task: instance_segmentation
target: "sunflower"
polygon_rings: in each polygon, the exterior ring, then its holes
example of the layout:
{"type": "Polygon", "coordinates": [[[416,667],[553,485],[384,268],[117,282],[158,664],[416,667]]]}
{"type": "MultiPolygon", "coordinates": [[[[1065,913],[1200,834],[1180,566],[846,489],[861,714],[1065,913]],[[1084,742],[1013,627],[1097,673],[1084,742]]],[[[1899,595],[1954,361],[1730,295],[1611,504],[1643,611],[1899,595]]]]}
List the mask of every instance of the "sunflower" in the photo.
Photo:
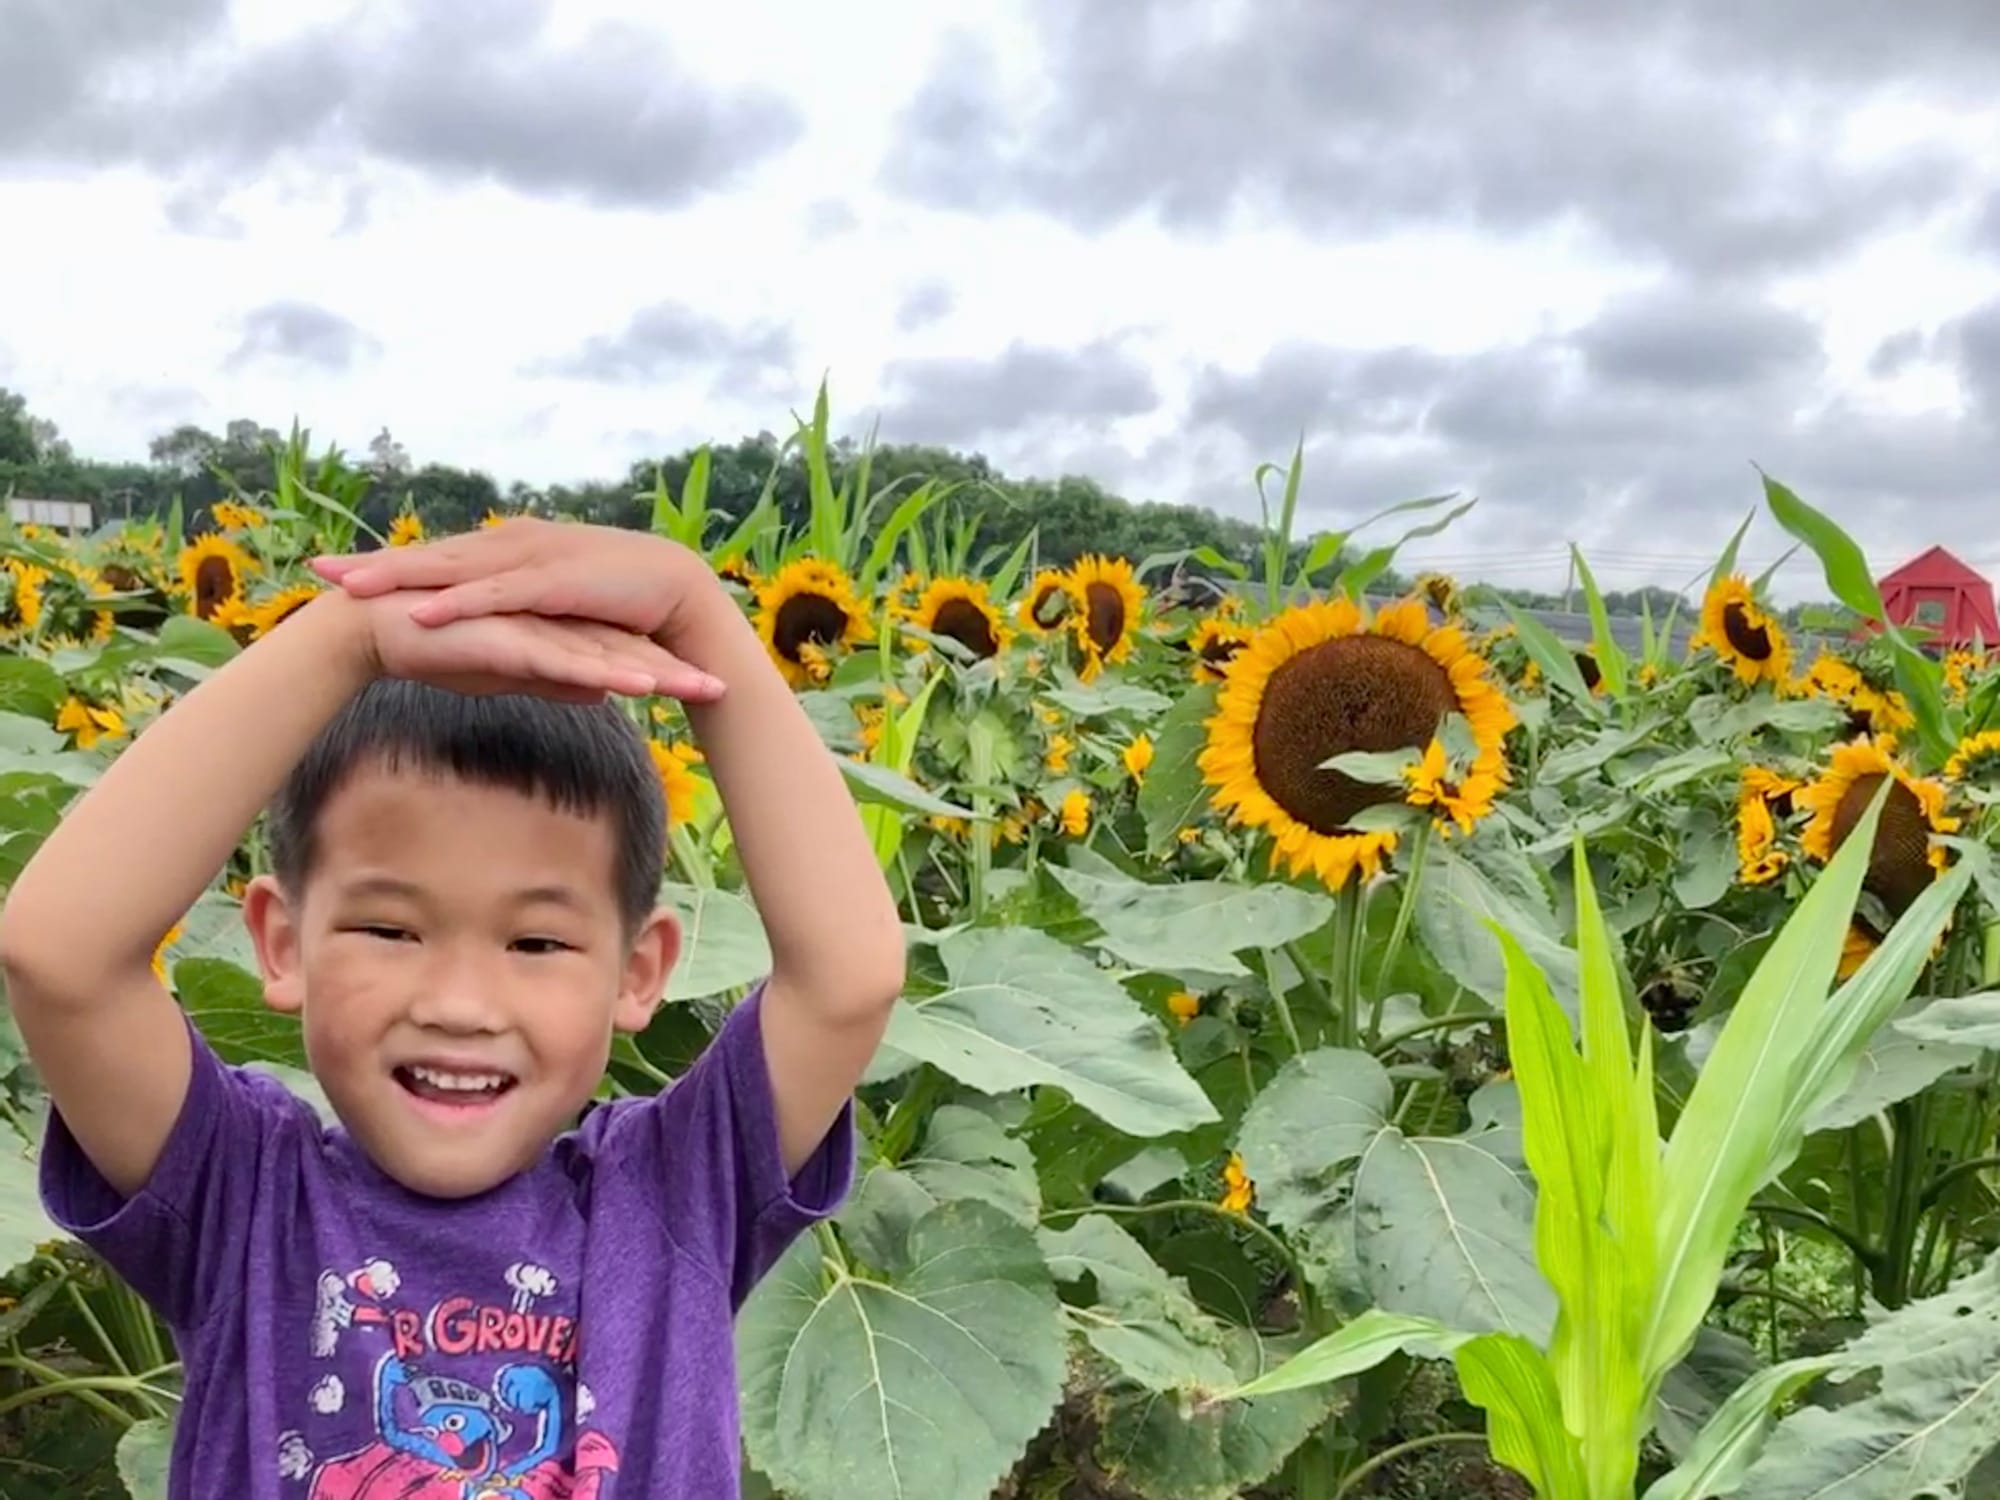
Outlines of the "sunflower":
{"type": "Polygon", "coordinates": [[[421,518],[413,512],[406,511],[398,515],[392,520],[387,540],[390,547],[402,547],[420,544],[425,540],[426,532],[421,518]]]}
{"type": "Polygon", "coordinates": [[[822,673],[830,670],[830,651],[872,638],[872,629],[847,573],[836,564],[812,558],[802,558],[783,567],[773,578],[757,585],[757,631],[786,679],[794,688],[825,679],[822,673]]]}
{"type": "Polygon", "coordinates": [[[1452,766],[1442,740],[1433,737],[1420,761],[1404,769],[1404,776],[1410,787],[1405,799],[1413,806],[1433,808],[1439,828],[1447,832],[1454,823],[1462,832],[1470,833],[1477,821],[1490,814],[1503,782],[1496,756],[1491,765],[1460,777],[1452,766]]]}
{"type": "Polygon", "coordinates": [[[317,585],[301,584],[284,589],[250,611],[254,640],[268,635],[287,619],[323,592],[317,585]]]}
{"type": "Polygon", "coordinates": [[[1963,701],[1968,694],[1971,676],[1983,669],[1984,659],[1980,653],[1962,649],[1953,649],[1944,656],[1942,663],[1943,678],[1948,691],[1954,700],[1963,701]]]}
{"type": "Polygon", "coordinates": [[[256,637],[256,623],[253,609],[241,595],[224,600],[209,618],[209,623],[228,632],[239,646],[248,646],[256,637]]]}
{"type": "Polygon", "coordinates": [[[1777,847],[1777,829],[1770,801],[1746,785],[1738,800],[1737,844],[1740,881],[1749,885],[1766,884],[1776,879],[1788,863],[1788,856],[1777,847]]]}
{"type": "Polygon", "coordinates": [[[1748,686],[1767,681],[1775,688],[1783,688],[1791,671],[1791,646],[1780,622],[1757,603],[1747,579],[1733,573],[1710,588],[1703,599],[1702,624],[1690,645],[1696,647],[1707,646],[1729,667],[1740,682],[1748,686]]]}
{"type": "Polygon", "coordinates": [[[1460,590],[1455,580],[1447,574],[1435,572],[1428,572],[1418,575],[1414,585],[1414,591],[1442,614],[1448,617],[1457,614],[1460,590]]]}
{"type": "Polygon", "coordinates": [[[31,632],[38,626],[43,614],[43,590],[50,576],[45,568],[13,558],[0,560],[8,586],[5,604],[0,606],[0,639],[10,638],[20,633],[31,632]]]}
{"type": "Polygon", "coordinates": [[[1247,1175],[1242,1157],[1233,1151],[1225,1164],[1224,1173],[1225,1191],[1219,1206],[1226,1212],[1241,1215],[1247,1214],[1254,1202],[1254,1184],[1247,1175]]]}
{"type": "Polygon", "coordinates": [[[1766,803],[1777,817],[1789,816],[1793,810],[1795,796],[1804,786],[1803,782],[1766,767],[1752,765],[1744,768],[1739,779],[1741,796],[1756,796],[1766,803]]]}
{"type": "Polygon", "coordinates": [[[1092,681],[1107,663],[1121,663],[1130,657],[1146,595],[1135,579],[1131,564],[1124,559],[1089,555],[1079,560],[1072,571],[1070,588],[1079,605],[1070,622],[1083,659],[1078,675],[1085,681],[1092,681]]]}
{"type": "Polygon", "coordinates": [[[230,501],[216,501],[210,508],[215,525],[224,530],[247,530],[263,526],[266,519],[261,511],[253,507],[230,501]]]}
{"type": "Polygon", "coordinates": [[[1120,760],[1136,785],[1143,785],[1145,773],[1154,760],[1155,750],[1151,737],[1141,733],[1123,749],[1120,760]]]}
{"type": "Polygon", "coordinates": [[[1986,730],[1961,740],[1947,763],[1944,774],[1947,780],[1957,783],[1989,784],[2000,778],[2000,730],[1986,730]]]}
{"type": "Polygon", "coordinates": [[[741,552],[730,552],[715,564],[715,570],[719,578],[749,590],[755,590],[760,581],[755,569],[750,565],[741,552]]]}
{"type": "Polygon", "coordinates": [[[1185,1027],[1201,1013],[1201,999],[1190,991],[1175,991],[1168,996],[1166,1003],[1167,1009],[1181,1027],[1185,1027]]]}
{"type": "Polygon", "coordinates": [[[188,597],[189,611],[204,620],[210,620],[225,601],[241,598],[245,577],[256,569],[255,562],[234,542],[212,532],[196,538],[180,551],[177,561],[182,590],[188,597]]]}
{"type": "Polygon", "coordinates": [[[1188,644],[1195,657],[1194,676],[1197,681],[1221,682],[1225,679],[1228,666],[1251,638],[1252,630],[1217,613],[1201,620],[1189,639],[1188,644]]]}
{"type": "Polygon", "coordinates": [[[1411,599],[1385,608],[1368,623],[1351,599],[1312,602],[1283,612],[1261,629],[1231,667],[1198,764],[1216,805],[1236,823],[1264,829],[1273,839],[1272,863],[1286,862],[1294,875],[1312,869],[1329,888],[1340,888],[1357,871],[1371,877],[1397,842],[1393,831],[1353,831],[1348,825],[1364,808],[1400,798],[1399,790],[1321,769],[1325,761],[1349,751],[1425,750],[1451,714],[1463,715],[1472,733],[1474,774],[1503,776],[1502,741],[1515,721],[1512,710],[1457,626],[1432,627],[1422,604],[1411,599]]]}
{"type": "MultiPolygon", "coordinates": [[[[1585,687],[1592,695],[1605,691],[1602,670],[1593,650],[1585,650],[1572,652],[1577,669],[1585,687]]],[[[1536,664],[1530,661],[1532,668],[1536,664]]],[[[1524,684],[1528,681],[1524,675],[1524,684]]]]}
{"type": "Polygon", "coordinates": [[[692,820],[700,782],[690,768],[704,760],[702,753],[693,745],[682,742],[669,746],[650,738],[647,743],[665,795],[669,827],[681,826],[692,820]]]}
{"type": "Polygon", "coordinates": [[[1914,726],[1915,719],[1902,692],[1879,687],[1854,666],[1827,652],[1819,655],[1794,689],[1838,703],[1848,711],[1847,734],[1869,736],[1898,734],[1914,726]]]}
{"type": "Polygon", "coordinates": [[[1065,796],[1060,809],[1060,821],[1063,831],[1072,837],[1081,838],[1089,830],[1091,814],[1091,800],[1087,791],[1079,788],[1071,791],[1065,796]]]}
{"type": "Polygon", "coordinates": [[[489,508],[483,516],[479,524],[482,529],[494,528],[504,524],[509,517],[493,509],[489,508]]]}
{"type": "Polygon", "coordinates": [[[1844,937],[1836,974],[1837,979],[1844,981],[1852,977],[1879,946],[1880,939],[1868,924],[1858,919],[1851,923],[1844,937]]]}
{"type": "Polygon", "coordinates": [[[1960,820],[1945,813],[1946,788],[1940,781],[1915,777],[1879,743],[1864,739],[1835,747],[1828,771],[1797,795],[1798,806],[1813,814],[1801,840],[1807,855],[1822,863],[1829,862],[1867,809],[1886,777],[1896,782],[1885,801],[1864,885],[1899,917],[1947,863],[1947,850],[1932,842],[1932,835],[1956,832],[1960,820]]]}
{"type": "Polygon", "coordinates": [[[977,660],[990,659],[1006,649],[1014,634],[990,599],[986,582],[959,577],[944,577],[933,580],[923,591],[907,614],[913,623],[933,635],[947,637],[961,645],[977,660]]]}
{"type": "Polygon", "coordinates": [[[1043,569],[1037,573],[1029,590],[1018,605],[1018,616],[1023,627],[1036,635],[1045,635],[1061,627],[1076,603],[1072,595],[1070,574],[1063,570],[1043,569]]]}
{"type": "Polygon", "coordinates": [[[63,628],[94,644],[110,640],[115,628],[115,617],[109,609],[98,606],[115,591],[98,570],[68,557],[63,557],[48,581],[56,586],[54,592],[44,590],[44,604],[59,607],[63,628]]]}
{"type": "Polygon", "coordinates": [[[182,939],[185,930],[182,924],[175,923],[162,937],[157,945],[152,957],[151,966],[154,976],[163,986],[169,984],[166,962],[166,956],[169,949],[182,939]]]}
{"type": "Polygon", "coordinates": [[[74,734],[76,747],[87,750],[102,740],[123,738],[128,732],[123,717],[116,708],[93,704],[72,693],[59,710],[55,723],[56,730],[74,734]]]}
{"type": "Polygon", "coordinates": [[[1045,750],[1045,767],[1051,775],[1063,775],[1068,771],[1069,758],[1075,748],[1075,742],[1067,735],[1059,732],[1051,735],[1045,750]]]}
{"type": "Polygon", "coordinates": [[[129,607],[121,613],[128,624],[142,630],[154,629],[163,624],[168,616],[168,602],[162,589],[138,567],[128,562],[114,561],[103,564],[100,573],[106,584],[115,594],[136,595],[145,602],[136,608],[129,607]]]}

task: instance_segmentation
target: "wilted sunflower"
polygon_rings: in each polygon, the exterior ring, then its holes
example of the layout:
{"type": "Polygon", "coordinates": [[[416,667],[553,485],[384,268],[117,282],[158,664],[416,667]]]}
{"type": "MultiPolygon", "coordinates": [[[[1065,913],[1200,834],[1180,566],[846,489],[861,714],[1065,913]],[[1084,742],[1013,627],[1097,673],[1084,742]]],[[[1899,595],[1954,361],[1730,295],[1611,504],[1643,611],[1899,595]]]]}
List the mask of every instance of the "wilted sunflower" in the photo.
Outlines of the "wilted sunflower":
{"type": "Polygon", "coordinates": [[[1037,635],[1045,635],[1061,627],[1076,604],[1071,592],[1071,577],[1065,570],[1043,569],[1037,573],[1027,593],[1018,604],[1018,617],[1023,627],[1037,635]]]}
{"type": "Polygon", "coordinates": [[[321,587],[310,584],[301,584],[284,589],[251,610],[253,639],[261,639],[322,593],[321,587]]]}
{"type": "Polygon", "coordinates": [[[0,605],[0,640],[35,630],[43,614],[43,589],[50,576],[45,568],[13,558],[0,559],[0,570],[4,570],[6,597],[0,605]]]}
{"type": "Polygon", "coordinates": [[[999,655],[1010,642],[1014,634],[990,599],[986,582],[960,577],[942,577],[933,580],[920,595],[908,614],[913,623],[934,635],[949,637],[981,661],[999,655]]]}
{"type": "Polygon", "coordinates": [[[1093,680],[1107,663],[1121,663],[1130,657],[1146,595],[1136,580],[1131,565],[1125,559],[1088,555],[1079,560],[1070,574],[1070,589],[1079,606],[1070,622],[1083,659],[1078,674],[1085,681],[1093,680]]]}
{"type": "Polygon", "coordinates": [[[1690,645],[1696,648],[1706,645],[1731,669],[1738,680],[1748,686],[1767,681],[1775,688],[1783,688],[1791,672],[1791,646],[1780,622],[1757,603],[1748,582],[1742,575],[1731,574],[1711,587],[1704,597],[1701,626],[1690,645]]]}
{"type": "Polygon", "coordinates": [[[2000,730],[1986,730],[1961,740],[1956,747],[1945,768],[1945,776],[1950,782],[1990,785],[2000,780],[2000,730]]]}
{"type": "Polygon", "coordinates": [[[1775,880],[1789,863],[1787,854],[1777,847],[1777,828],[1770,802],[1746,785],[1740,794],[1738,804],[1737,841],[1740,882],[1749,885],[1765,884],[1775,880]]]}
{"type": "Polygon", "coordinates": [[[1341,888],[1355,872],[1371,877],[1397,842],[1393,831],[1355,831],[1348,825],[1363,809],[1404,796],[1396,787],[1362,782],[1321,766],[1343,752],[1425,750],[1454,712],[1466,718],[1475,746],[1475,773],[1502,775],[1502,741],[1516,720],[1506,700],[1457,626],[1431,627],[1423,605],[1412,599],[1384,608],[1369,623],[1351,600],[1342,597],[1288,609],[1262,628],[1229,669],[1198,765],[1218,807],[1234,822],[1264,829],[1274,840],[1272,863],[1286,862],[1294,875],[1312,869],[1329,888],[1341,888]]]}
{"type": "Polygon", "coordinates": [[[805,557],[782,567],[775,576],[757,587],[757,630],[788,683],[799,688],[817,679],[815,672],[829,661],[831,651],[871,638],[873,629],[846,572],[835,563],[805,557]]]}
{"type": "Polygon", "coordinates": [[[664,791],[670,828],[680,826],[692,820],[700,784],[690,767],[705,760],[702,752],[691,744],[681,742],[668,746],[655,739],[648,739],[648,748],[664,791]]]}
{"type": "Polygon", "coordinates": [[[126,624],[139,629],[154,629],[163,624],[168,615],[168,601],[162,589],[137,566],[125,561],[114,561],[103,564],[99,572],[107,586],[118,595],[135,595],[145,602],[135,607],[128,607],[121,612],[126,624]]]}
{"type": "Polygon", "coordinates": [[[1413,590],[1446,617],[1456,614],[1460,590],[1455,580],[1447,574],[1435,572],[1426,572],[1418,575],[1413,590]]]}
{"type": "Polygon", "coordinates": [[[413,512],[402,512],[392,520],[387,539],[388,546],[401,547],[420,544],[425,540],[426,532],[421,518],[413,512]]]}
{"type": "Polygon", "coordinates": [[[1899,917],[1931,883],[1949,860],[1945,847],[1932,843],[1932,835],[1956,832],[1960,820],[1945,813],[1946,787],[1936,780],[1915,777],[1881,745],[1871,740],[1860,740],[1835,747],[1827,772],[1797,795],[1798,806],[1813,814],[1802,840],[1806,854],[1823,864],[1830,861],[1868,808],[1886,777],[1896,782],[1885,801],[1864,885],[1899,917]]]}
{"type": "Polygon", "coordinates": [[[1250,640],[1252,631],[1247,627],[1217,613],[1201,620],[1189,638],[1188,645],[1195,658],[1193,674],[1197,681],[1220,682],[1225,680],[1229,664],[1250,640]]]}
{"type": "Polygon", "coordinates": [[[187,595],[189,611],[204,620],[210,620],[225,601],[241,598],[246,576],[255,570],[255,562],[234,542],[213,532],[196,538],[180,551],[177,562],[182,591],[187,595]]]}

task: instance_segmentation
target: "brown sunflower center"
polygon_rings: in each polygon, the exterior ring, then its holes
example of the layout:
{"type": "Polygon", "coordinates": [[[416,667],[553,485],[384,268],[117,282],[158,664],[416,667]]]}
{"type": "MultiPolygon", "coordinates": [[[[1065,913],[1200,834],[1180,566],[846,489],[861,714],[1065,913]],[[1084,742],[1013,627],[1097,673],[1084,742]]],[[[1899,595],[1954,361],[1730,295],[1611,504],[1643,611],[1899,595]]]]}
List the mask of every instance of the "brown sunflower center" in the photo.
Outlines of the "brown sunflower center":
{"type": "Polygon", "coordinates": [[[312,601],[310,596],[295,599],[287,603],[273,614],[268,627],[274,629],[312,601]]]}
{"type": "Polygon", "coordinates": [[[210,556],[201,560],[195,572],[195,599],[197,616],[204,619],[210,618],[219,607],[237,593],[237,578],[232,564],[226,557],[210,556]]]}
{"type": "Polygon", "coordinates": [[[1594,692],[1602,680],[1601,669],[1593,654],[1580,652],[1575,654],[1576,663],[1583,682],[1586,688],[1594,692]]]}
{"type": "Polygon", "coordinates": [[[1332,638],[1297,654],[1276,669],[1267,683],[1251,738],[1257,782],[1289,815],[1323,835],[1338,833],[1361,809],[1400,797],[1396,787],[1357,781],[1341,773],[1321,769],[1322,762],[1349,751],[1389,751],[1426,746],[1445,716],[1459,707],[1449,677],[1426,653],[1407,644],[1376,635],[1332,638]]]}
{"type": "Polygon", "coordinates": [[[1038,626],[1045,629],[1056,626],[1068,612],[1069,596],[1060,585],[1050,584],[1043,587],[1034,597],[1030,606],[1030,614],[1038,626]]]}
{"type": "Polygon", "coordinates": [[[931,628],[935,634],[946,636],[958,642],[980,659],[991,657],[998,651],[998,642],[986,613],[970,599],[954,598],[945,601],[937,608],[931,628]]]}
{"type": "Polygon", "coordinates": [[[1118,644],[1126,629],[1126,606],[1124,597],[1113,585],[1094,581],[1085,586],[1085,601],[1087,613],[1086,629],[1091,644],[1100,653],[1108,652],[1118,644]]]}
{"type": "Polygon", "coordinates": [[[1218,635],[1203,642],[1198,652],[1204,663],[1213,666],[1222,666],[1233,660],[1246,643],[1240,638],[1218,635]]]}
{"type": "Polygon", "coordinates": [[[773,631],[774,641],[780,654],[793,664],[802,662],[801,648],[807,644],[824,648],[840,639],[848,624],[846,613],[835,600],[813,592],[801,592],[784,601],[778,608],[773,631]]]}
{"type": "MultiPolygon", "coordinates": [[[[1928,858],[1930,830],[1922,806],[1915,794],[1898,782],[1887,795],[1864,883],[1898,917],[1930,886],[1935,874],[1928,858]]],[[[1884,773],[1871,773],[1856,778],[1841,798],[1833,816],[1832,845],[1836,852],[1868,809],[1884,778],[1884,773]]]]}
{"type": "Polygon", "coordinates": [[[1723,632],[1729,644],[1739,655],[1756,662],[1769,661],[1774,651],[1769,630],[1763,625],[1753,623],[1742,604],[1732,602],[1725,607],[1722,614],[1723,632]]]}

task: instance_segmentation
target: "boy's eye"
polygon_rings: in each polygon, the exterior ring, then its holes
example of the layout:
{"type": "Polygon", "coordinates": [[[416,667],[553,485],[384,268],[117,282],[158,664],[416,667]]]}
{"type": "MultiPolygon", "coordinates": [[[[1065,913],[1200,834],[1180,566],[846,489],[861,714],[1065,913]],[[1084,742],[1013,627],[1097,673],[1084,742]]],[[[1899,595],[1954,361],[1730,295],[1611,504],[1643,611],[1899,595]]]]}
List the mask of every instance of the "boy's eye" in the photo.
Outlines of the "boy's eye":
{"type": "Polygon", "coordinates": [[[388,941],[397,942],[415,939],[413,934],[409,930],[385,924],[359,924],[346,930],[388,941]]]}
{"type": "Polygon", "coordinates": [[[536,936],[516,938],[510,946],[516,951],[536,955],[552,954],[557,952],[572,951],[573,945],[552,937],[536,936]]]}

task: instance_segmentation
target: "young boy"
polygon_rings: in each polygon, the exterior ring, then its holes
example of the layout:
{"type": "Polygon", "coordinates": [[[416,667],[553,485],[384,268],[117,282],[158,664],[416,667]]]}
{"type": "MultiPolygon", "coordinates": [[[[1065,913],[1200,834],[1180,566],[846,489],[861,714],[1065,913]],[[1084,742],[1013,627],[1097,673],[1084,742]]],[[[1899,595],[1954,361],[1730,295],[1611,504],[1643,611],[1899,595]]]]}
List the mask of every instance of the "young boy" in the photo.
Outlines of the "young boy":
{"type": "Polygon", "coordinates": [[[0,922],[0,958],[18,1025],[54,1102],[42,1168],[49,1211],[131,1281],[173,1328],[187,1367],[169,1494],[235,1500],[715,1500],[739,1493],[732,1314],[783,1248],[845,1195],[852,1165],[851,1093],[880,1039],[904,972],[900,919],[838,770],[751,628],[701,560],[664,540],[598,528],[517,521],[467,537],[315,564],[336,586],[188,694],[124,752],[63,820],[12,889],[0,922]],[[680,697],[720,792],[772,951],[771,970],[696,1064],[660,1097],[605,1104],[568,1129],[600,1083],[613,1034],[647,1025],[679,948],[676,921],[654,908],[662,862],[662,794],[645,743],[607,694],[680,697]],[[300,1016],[309,1063],[341,1121],[333,1130],[266,1077],[223,1066],[152,974],[151,955],[268,803],[274,874],[253,881],[243,904],[272,1008],[300,1016]]]}

